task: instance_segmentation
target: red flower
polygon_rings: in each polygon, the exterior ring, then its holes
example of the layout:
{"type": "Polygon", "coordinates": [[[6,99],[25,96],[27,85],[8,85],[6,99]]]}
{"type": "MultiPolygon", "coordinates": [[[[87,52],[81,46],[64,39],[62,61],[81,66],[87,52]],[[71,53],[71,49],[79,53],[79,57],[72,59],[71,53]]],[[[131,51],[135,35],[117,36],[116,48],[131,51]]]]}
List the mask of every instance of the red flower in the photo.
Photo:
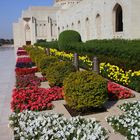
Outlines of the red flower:
{"type": "Polygon", "coordinates": [[[36,67],[32,67],[34,68],[17,68],[15,69],[16,75],[21,75],[32,74],[38,71],[38,68],[36,67]]]}
{"type": "Polygon", "coordinates": [[[29,57],[20,57],[22,58],[17,58],[17,63],[28,63],[32,62],[31,58],[29,57]]]}
{"type": "Polygon", "coordinates": [[[108,93],[110,98],[113,99],[124,99],[132,97],[134,97],[134,94],[132,94],[131,90],[129,90],[120,86],[120,85],[110,81],[108,83],[108,93]]]}
{"type": "Polygon", "coordinates": [[[26,51],[27,50],[18,50],[17,52],[17,56],[28,55],[26,51]]]}
{"type": "Polygon", "coordinates": [[[27,87],[36,86],[37,87],[41,85],[41,82],[45,81],[47,79],[43,77],[38,77],[34,75],[36,74],[28,74],[26,75],[20,75],[16,76],[16,87],[19,88],[27,87]]]}
{"type": "Polygon", "coordinates": [[[25,88],[18,89],[14,89],[13,92],[12,96],[11,107],[12,111],[19,112],[23,111],[23,110],[27,109],[35,111],[40,111],[48,109],[51,109],[53,106],[51,102],[51,101],[58,100],[63,98],[61,94],[62,93],[62,89],[58,87],[51,88],[47,89],[34,87],[30,87],[30,88],[23,89],[25,88]]]}

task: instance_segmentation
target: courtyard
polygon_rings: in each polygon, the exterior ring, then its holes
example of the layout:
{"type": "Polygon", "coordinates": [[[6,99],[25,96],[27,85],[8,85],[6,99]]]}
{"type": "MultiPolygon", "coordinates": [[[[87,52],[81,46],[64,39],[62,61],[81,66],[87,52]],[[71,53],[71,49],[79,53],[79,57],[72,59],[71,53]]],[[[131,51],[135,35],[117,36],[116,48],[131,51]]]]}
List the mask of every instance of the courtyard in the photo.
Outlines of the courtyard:
{"type": "Polygon", "coordinates": [[[117,0],[55,0],[39,1],[33,0],[21,2],[13,0],[11,5],[7,5],[11,0],[6,0],[1,3],[0,14],[1,18],[0,27],[0,95],[0,140],[140,140],[140,48],[140,21],[138,17],[140,12],[140,1],[136,0],[127,0],[125,1],[117,0]],[[8,26],[13,23],[13,32],[8,26]]]}
{"type": "MultiPolygon", "coordinates": [[[[108,90],[112,94],[118,94],[118,99],[119,100],[108,100],[104,105],[105,110],[101,111],[99,107],[97,112],[95,111],[88,113],[88,108],[81,116],[73,115],[66,107],[67,103],[66,96],[64,92],[68,85],[65,80],[63,88],[61,84],[62,81],[56,82],[54,83],[53,79],[50,79],[53,74],[54,74],[53,69],[51,71],[47,70],[47,72],[42,65],[44,65],[49,68],[49,63],[54,63],[59,59],[52,56],[47,56],[46,51],[44,53],[44,48],[40,47],[35,47],[29,46],[24,48],[19,48],[15,51],[11,48],[5,48],[0,51],[4,51],[5,55],[0,57],[5,57],[1,60],[6,60],[8,65],[2,67],[3,75],[2,85],[1,90],[4,95],[5,96],[1,95],[1,99],[2,103],[1,106],[2,110],[1,115],[1,124],[2,129],[1,134],[2,139],[12,139],[13,137],[18,140],[19,139],[28,139],[33,138],[46,140],[47,139],[81,139],[85,140],[102,139],[116,140],[118,139],[123,140],[128,138],[128,140],[139,140],[139,106],[140,95],[138,92],[112,82],[108,83],[108,90]],[[112,91],[109,87],[113,87],[111,86],[114,86],[124,93],[119,95],[120,94],[113,92],[117,89],[113,88],[112,91]],[[128,126],[128,121],[132,125],[128,126]],[[8,128],[8,124],[13,129],[8,128]],[[11,58],[10,61],[6,57],[11,58]],[[52,120],[51,123],[47,121],[52,120]],[[135,115],[132,117],[133,113],[135,115]],[[76,124],[81,122],[81,124],[76,124]],[[44,74],[47,73],[47,76],[44,74]],[[50,77],[49,72],[51,75],[50,77]],[[59,115],[62,114],[63,116],[59,115]]],[[[58,70],[60,75],[63,70],[63,64],[65,68],[67,67],[72,70],[68,65],[71,64],[66,64],[62,62],[62,55],[61,57],[61,61],[56,63],[55,65],[56,67],[57,63],[62,64],[58,70]]],[[[57,50],[50,50],[50,55],[56,55],[61,54],[60,52],[54,53],[57,50]]],[[[79,74],[86,75],[86,70],[80,68],[79,74]]],[[[55,80],[60,77],[58,75],[54,75],[57,76],[55,80]]],[[[63,51],[63,55],[66,57],[67,56],[63,51]]],[[[80,90],[84,90],[81,87],[80,90]]],[[[80,59],[83,58],[81,55],[80,59]]],[[[89,100],[91,98],[86,98],[89,100]]],[[[70,84],[70,81],[67,82],[70,84]]],[[[76,97],[74,100],[76,101],[76,97]]]]}

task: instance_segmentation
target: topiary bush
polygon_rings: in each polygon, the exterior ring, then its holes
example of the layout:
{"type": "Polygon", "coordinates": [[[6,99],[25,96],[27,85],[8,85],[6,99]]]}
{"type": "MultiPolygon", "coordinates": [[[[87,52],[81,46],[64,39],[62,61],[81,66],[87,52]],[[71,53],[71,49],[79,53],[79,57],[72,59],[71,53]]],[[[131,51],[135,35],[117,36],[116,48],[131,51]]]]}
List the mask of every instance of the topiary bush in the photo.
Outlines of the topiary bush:
{"type": "Polygon", "coordinates": [[[35,60],[36,65],[39,69],[40,71],[40,64],[41,60],[45,58],[47,56],[44,52],[44,54],[36,55],[35,60]]]}
{"type": "Polygon", "coordinates": [[[37,57],[41,58],[40,57],[40,56],[46,54],[43,52],[45,51],[37,48],[33,48],[27,52],[29,53],[29,54],[32,60],[32,61],[36,63],[37,57]]]}
{"type": "Polygon", "coordinates": [[[60,88],[63,84],[63,81],[65,77],[66,77],[72,72],[76,71],[74,65],[73,67],[72,63],[63,61],[59,62],[56,62],[50,65],[46,71],[46,75],[48,82],[49,80],[49,84],[51,87],[56,86],[60,86],[60,88]]]}
{"type": "Polygon", "coordinates": [[[41,59],[39,64],[40,68],[41,71],[44,76],[46,72],[46,71],[50,64],[52,64],[59,61],[59,59],[57,57],[53,56],[46,56],[41,59]]]}
{"type": "Polygon", "coordinates": [[[102,76],[98,75],[93,72],[85,71],[78,71],[80,72],[72,73],[64,80],[64,98],[66,101],[67,105],[73,109],[75,109],[78,111],[83,111],[88,108],[94,108],[99,107],[99,108],[103,106],[103,104],[107,101],[108,97],[107,90],[107,82],[102,76]]]}
{"type": "Polygon", "coordinates": [[[25,47],[26,50],[30,56],[33,62],[35,62],[38,68],[40,68],[40,64],[39,66],[41,60],[45,57],[46,57],[45,51],[42,49],[37,48],[39,47],[34,47],[30,46],[32,47],[25,47]]]}
{"type": "Polygon", "coordinates": [[[72,49],[71,46],[72,48],[71,44],[79,42],[81,42],[81,36],[77,31],[69,30],[65,30],[67,31],[62,31],[64,32],[60,33],[58,43],[59,49],[64,51],[68,51],[72,49]]]}

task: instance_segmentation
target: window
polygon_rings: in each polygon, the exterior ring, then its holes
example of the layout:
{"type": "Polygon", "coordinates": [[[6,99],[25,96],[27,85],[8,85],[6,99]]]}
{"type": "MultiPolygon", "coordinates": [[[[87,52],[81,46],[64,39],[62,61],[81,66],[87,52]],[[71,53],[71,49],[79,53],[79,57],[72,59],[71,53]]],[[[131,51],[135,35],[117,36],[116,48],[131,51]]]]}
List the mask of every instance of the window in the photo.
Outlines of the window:
{"type": "Polygon", "coordinates": [[[113,10],[114,14],[113,13],[115,21],[114,22],[114,26],[115,32],[122,32],[123,30],[123,14],[122,7],[118,4],[116,4],[113,10]]]}

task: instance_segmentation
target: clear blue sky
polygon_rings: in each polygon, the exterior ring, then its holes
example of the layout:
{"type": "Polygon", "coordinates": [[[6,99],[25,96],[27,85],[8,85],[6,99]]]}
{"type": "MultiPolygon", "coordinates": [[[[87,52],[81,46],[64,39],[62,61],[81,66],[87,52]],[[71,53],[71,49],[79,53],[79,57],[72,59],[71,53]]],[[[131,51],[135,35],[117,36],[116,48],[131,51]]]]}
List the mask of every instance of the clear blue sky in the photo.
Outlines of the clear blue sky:
{"type": "Polygon", "coordinates": [[[13,38],[12,27],[12,23],[17,21],[18,19],[21,15],[22,10],[24,10],[28,8],[30,6],[48,6],[52,5],[53,1],[54,0],[1,0],[0,7],[0,38],[13,38]]]}

